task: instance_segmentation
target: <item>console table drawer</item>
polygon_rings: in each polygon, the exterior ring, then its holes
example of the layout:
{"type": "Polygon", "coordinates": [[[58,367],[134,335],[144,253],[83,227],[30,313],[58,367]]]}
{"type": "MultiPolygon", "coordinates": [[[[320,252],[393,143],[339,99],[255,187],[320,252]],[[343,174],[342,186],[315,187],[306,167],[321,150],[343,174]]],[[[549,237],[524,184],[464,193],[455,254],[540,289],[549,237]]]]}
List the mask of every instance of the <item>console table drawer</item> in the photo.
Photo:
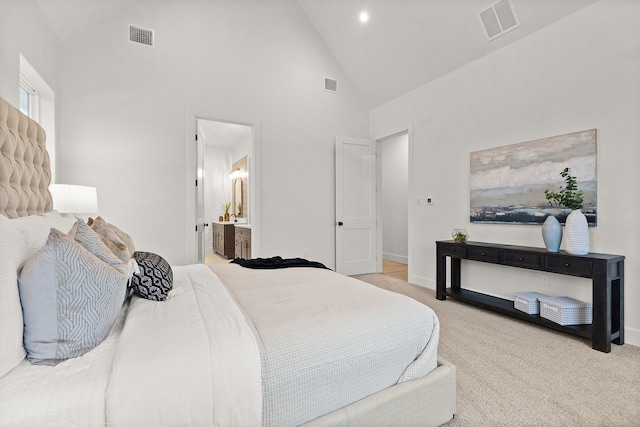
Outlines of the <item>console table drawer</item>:
{"type": "Polygon", "coordinates": [[[504,251],[503,258],[504,264],[518,267],[533,268],[540,268],[540,255],[533,253],[520,252],[512,251],[504,251]]]}
{"type": "Polygon", "coordinates": [[[500,252],[498,249],[473,247],[469,247],[467,251],[467,257],[470,259],[488,262],[498,262],[500,258],[500,252]]]}
{"type": "Polygon", "coordinates": [[[545,259],[545,267],[550,271],[558,273],[570,274],[576,276],[591,277],[592,273],[592,265],[591,261],[582,259],[572,259],[548,256],[545,259]]]}
{"type": "Polygon", "coordinates": [[[442,250],[442,254],[450,257],[459,258],[465,258],[467,253],[466,251],[467,247],[463,244],[456,244],[454,245],[450,245],[444,246],[442,250]]]}

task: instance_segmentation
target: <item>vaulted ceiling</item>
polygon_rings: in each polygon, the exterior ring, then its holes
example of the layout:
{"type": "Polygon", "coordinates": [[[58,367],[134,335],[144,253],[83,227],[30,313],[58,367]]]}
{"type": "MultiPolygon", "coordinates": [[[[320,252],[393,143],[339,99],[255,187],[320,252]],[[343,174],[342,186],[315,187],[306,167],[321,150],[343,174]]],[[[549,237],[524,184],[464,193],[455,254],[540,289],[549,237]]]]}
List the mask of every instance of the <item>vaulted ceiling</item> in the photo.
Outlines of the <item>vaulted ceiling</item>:
{"type": "MultiPolygon", "coordinates": [[[[443,76],[479,58],[531,34],[597,1],[593,0],[511,0],[522,25],[488,42],[479,14],[498,0],[291,0],[298,4],[351,83],[370,107],[375,107],[443,76]],[[359,16],[363,10],[369,14],[369,21],[361,24],[359,16]]],[[[150,0],[36,0],[62,42],[88,28],[95,22],[118,12],[132,3],[150,0]]],[[[225,1],[249,1],[245,0],[220,0],[225,1]]]]}

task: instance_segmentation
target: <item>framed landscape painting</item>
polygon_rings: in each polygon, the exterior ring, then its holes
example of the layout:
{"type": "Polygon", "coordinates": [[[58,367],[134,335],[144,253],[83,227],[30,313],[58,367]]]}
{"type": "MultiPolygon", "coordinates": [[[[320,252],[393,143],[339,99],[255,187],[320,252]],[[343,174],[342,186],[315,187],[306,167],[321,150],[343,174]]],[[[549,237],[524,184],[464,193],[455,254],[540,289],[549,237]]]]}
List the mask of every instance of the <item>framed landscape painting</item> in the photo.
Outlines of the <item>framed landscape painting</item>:
{"type": "Polygon", "coordinates": [[[554,215],[562,224],[571,211],[563,207],[551,206],[545,197],[544,190],[556,191],[566,183],[559,173],[566,167],[570,168],[571,174],[577,178],[578,189],[583,191],[584,205],[582,211],[585,215],[590,226],[597,225],[596,158],[596,129],[583,131],[479,151],[470,153],[470,219],[472,223],[542,224],[548,215],[554,215]]]}

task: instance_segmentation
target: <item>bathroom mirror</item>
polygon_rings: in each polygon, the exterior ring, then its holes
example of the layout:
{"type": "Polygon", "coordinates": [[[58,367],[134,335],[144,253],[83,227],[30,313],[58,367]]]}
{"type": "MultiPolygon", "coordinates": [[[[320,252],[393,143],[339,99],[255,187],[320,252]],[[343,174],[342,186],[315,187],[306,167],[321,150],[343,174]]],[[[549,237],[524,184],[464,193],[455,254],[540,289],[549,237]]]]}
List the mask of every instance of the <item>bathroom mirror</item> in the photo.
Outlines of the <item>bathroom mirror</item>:
{"type": "Polygon", "coordinates": [[[248,183],[248,177],[247,158],[246,156],[232,164],[232,172],[233,176],[232,181],[232,214],[234,214],[236,218],[247,218],[247,197],[248,191],[247,187],[248,183]]]}

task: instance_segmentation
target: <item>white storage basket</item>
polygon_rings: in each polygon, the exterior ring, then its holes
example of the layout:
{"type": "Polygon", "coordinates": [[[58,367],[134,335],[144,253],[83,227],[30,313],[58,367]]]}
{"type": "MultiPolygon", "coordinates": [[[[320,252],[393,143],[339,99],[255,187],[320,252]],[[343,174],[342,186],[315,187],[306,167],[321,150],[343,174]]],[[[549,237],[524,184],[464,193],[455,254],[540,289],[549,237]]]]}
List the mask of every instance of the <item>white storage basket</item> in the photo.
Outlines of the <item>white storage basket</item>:
{"type": "Polygon", "coordinates": [[[547,319],[564,326],[567,325],[592,324],[592,304],[568,297],[540,297],[540,316],[547,319]]]}
{"type": "Polygon", "coordinates": [[[518,292],[514,294],[514,308],[529,314],[539,314],[539,297],[546,297],[546,295],[536,292],[518,292]]]}

